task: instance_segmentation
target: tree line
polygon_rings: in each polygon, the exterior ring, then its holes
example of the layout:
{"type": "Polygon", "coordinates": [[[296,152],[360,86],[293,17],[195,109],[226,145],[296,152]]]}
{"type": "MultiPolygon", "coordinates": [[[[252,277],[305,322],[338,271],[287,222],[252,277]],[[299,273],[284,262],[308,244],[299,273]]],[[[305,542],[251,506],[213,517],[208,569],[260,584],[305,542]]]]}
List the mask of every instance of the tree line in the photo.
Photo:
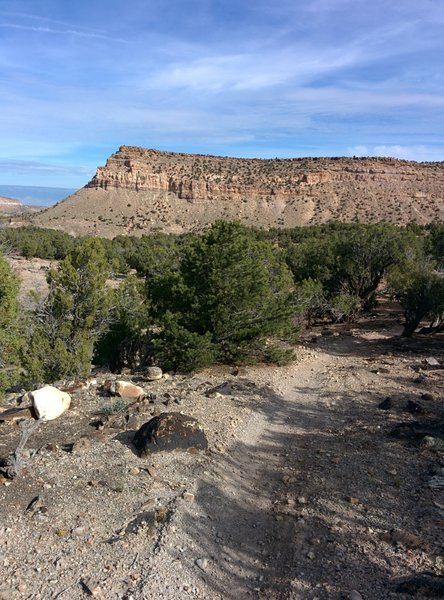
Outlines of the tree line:
{"type": "Polygon", "coordinates": [[[411,336],[425,318],[434,331],[441,330],[444,322],[444,227],[441,223],[424,228],[413,224],[403,228],[384,223],[365,225],[333,223],[327,225],[281,230],[255,230],[236,223],[218,222],[204,233],[180,235],[156,234],[139,238],[119,236],[111,240],[95,238],[73,238],[67,234],[47,229],[25,228],[0,230],[0,244],[6,252],[59,260],[58,265],[47,272],[48,294],[35,300],[35,308],[25,316],[18,303],[19,283],[5,259],[0,254],[0,392],[19,381],[29,385],[88,375],[92,364],[105,365],[115,371],[125,366],[136,368],[155,363],[165,369],[189,371],[217,362],[246,363],[265,361],[281,364],[292,359],[292,345],[302,327],[311,327],[315,321],[346,322],[376,306],[378,290],[383,282],[404,309],[404,335],[411,336]],[[109,286],[109,280],[116,272],[122,277],[119,285],[109,286]]]}

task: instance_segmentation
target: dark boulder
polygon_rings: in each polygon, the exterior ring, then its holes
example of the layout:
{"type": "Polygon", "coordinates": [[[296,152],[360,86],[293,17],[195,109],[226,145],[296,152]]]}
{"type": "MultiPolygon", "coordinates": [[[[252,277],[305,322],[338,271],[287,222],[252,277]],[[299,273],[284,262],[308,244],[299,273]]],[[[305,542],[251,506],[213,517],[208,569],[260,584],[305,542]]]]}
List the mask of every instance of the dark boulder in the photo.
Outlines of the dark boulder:
{"type": "Polygon", "coordinates": [[[395,425],[391,431],[390,435],[395,438],[413,441],[421,441],[424,437],[429,436],[436,437],[444,439],[444,423],[440,422],[421,423],[416,421],[414,422],[403,422],[395,425]]]}
{"type": "Polygon", "coordinates": [[[133,440],[133,443],[141,457],[144,457],[150,453],[160,451],[183,450],[197,449],[202,450],[208,448],[208,442],[205,433],[197,420],[192,417],[178,413],[161,413],[143,425],[136,433],[133,440]]]}
{"type": "Polygon", "coordinates": [[[444,577],[436,574],[425,572],[413,576],[400,582],[396,588],[396,592],[411,595],[420,595],[421,597],[434,598],[444,598],[444,577]]]}

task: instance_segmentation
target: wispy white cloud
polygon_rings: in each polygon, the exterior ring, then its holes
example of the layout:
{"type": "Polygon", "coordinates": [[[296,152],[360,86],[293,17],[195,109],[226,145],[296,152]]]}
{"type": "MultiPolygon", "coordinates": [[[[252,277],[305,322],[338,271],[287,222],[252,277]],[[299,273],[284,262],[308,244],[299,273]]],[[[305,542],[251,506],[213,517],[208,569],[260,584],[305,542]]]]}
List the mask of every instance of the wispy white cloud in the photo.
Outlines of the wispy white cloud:
{"type": "Polygon", "coordinates": [[[279,85],[289,82],[299,84],[314,78],[320,74],[352,64],[355,58],[349,54],[333,55],[331,53],[312,55],[305,48],[290,47],[283,49],[275,49],[265,54],[259,50],[242,54],[230,54],[201,57],[185,62],[175,62],[165,65],[149,79],[149,87],[169,89],[176,88],[184,88],[208,90],[217,92],[228,89],[241,91],[256,90],[279,85]]]}
{"type": "Polygon", "coordinates": [[[45,0],[5,0],[0,15],[0,79],[4,92],[0,100],[0,127],[4,149],[8,148],[8,158],[55,165],[59,155],[66,164],[98,164],[119,145],[126,144],[237,155],[263,155],[340,154],[363,146],[370,153],[385,153],[422,160],[444,157],[444,79],[441,62],[443,49],[441,0],[404,0],[401,4],[380,0],[319,0],[241,3],[236,0],[212,1],[184,0],[150,0],[148,11],[146,0],[109,1],[107,11],[98,0],[72,5],[45,0]]]}
{"type": "Polygon", "coordinates": [[[23,160],[19,160],[0,158],[0,173],[14,174],[23,175],[21,174],[32,175],[76,175],[85,176],[91,173],[91,168],[86,166],[57,164],[46,163],[35,161],[23,160]]]}
{"type": "Polygon", "coordinates": [[[0,23],[0,28],[22,30],[45,34],[66,35],[70,35],[85,38],[93,38],[122,43],[127,43],[127,41],[123,39],[109,36],[103,33],[74,29],[70,28],[64,29],[58,29],[46,26],[29,25],[25,25],[13,23],[0,23]]]}

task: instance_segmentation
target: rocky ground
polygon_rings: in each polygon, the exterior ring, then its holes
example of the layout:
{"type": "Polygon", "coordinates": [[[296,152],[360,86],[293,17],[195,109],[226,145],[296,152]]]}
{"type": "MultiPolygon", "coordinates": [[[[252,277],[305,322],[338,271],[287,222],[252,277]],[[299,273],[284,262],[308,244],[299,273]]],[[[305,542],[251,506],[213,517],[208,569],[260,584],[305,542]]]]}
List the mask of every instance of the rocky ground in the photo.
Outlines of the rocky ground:
{"type": "MultiPolygon", "coordinates": [[[[444,385],[442,377],[444,358],[442,339],[419,337],[402,343],[385,312],[347,330],[339,328],[310,334],[298,350],[298,361],[287,367],[214,368],[190,377],[174,376],[151,382],[143,374],[125,376],[145,389],[145,399],[127,402],[107,396],[100,387],[109,374],[97,373],[84,389],[73,392],[71,409],[56,420],[41,424],[28,440],[25,465],[17,479],[0,481],[0,599],[78,599],[90,596],[102,599],[284,599],[323,600],[332,599],[371,600],[444,597],[442,578],[444,562],[444,385]],[[208,436],[209,450],[202,452],[155,453],[141,460],[131,442],[135,429],[160,412],[181,412],[198,418],[208,436]],[[427,571],[434,576],[402,584],[407,578],[427,571]]],[[[0,456],[7,456],[18,444],[23,420],[0,421],[0,456]]],[[[18,395],[10,395],[6,405],[16,406],[18,395]]]]}

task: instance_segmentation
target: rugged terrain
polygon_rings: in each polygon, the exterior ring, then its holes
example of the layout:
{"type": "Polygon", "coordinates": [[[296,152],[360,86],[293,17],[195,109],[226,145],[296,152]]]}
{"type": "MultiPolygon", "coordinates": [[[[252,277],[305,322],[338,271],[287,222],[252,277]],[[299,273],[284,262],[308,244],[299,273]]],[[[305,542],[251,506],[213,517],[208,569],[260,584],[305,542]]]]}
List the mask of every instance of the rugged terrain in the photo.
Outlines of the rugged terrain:
{"type": "Polygon", "coordinates": [[[95,176],[85,187],[55,206],[44,211],[33,219],[36,224],[78,234],[98,234],[109,237],[130,233],[139,235],[153,231],[180,232],[201,229],[218,219],[237,220],[258,227],[288,227],[321,223],[333,220],[349,222],[374,222],[382,220],[397,223],[417,222],[422,224],[444,219],[444,163],[418,163],[387,158],[311,158],[262,160],[171,153],[135,147],[123,146],[108,159],[105,167],[99,167],[95,176]]]}
{"type": "MultiPolygon", "coordinates": [[[[0,481],[0,539],[2,574],[0,590],[1,599],[80,599],[91,595],[102,600],[182,599],[359,600],[430,598],[430,588],[418,593],[413,583],[397,591],[404,580],[422,571],[443,575],[444,479],[443,339],[419,336],[408,342],[399,339],[398,307],[384,304],[378,313],[354,325],[312,330],[297,348],[298,361],[287,367],[212,368],[190,377],[172,375],[155,382],[147,381],[143,373],[123,375],[145,388],[145,397],[131,403],[107,396],[100,386],[111,374],[99,372],[82,388],[72,391],[72,408],[58,419],[41,425],[28,441],[25,466],[17,479],[0,481]],[[131,443],[135,430],[155,414],[181,411],[200,420],[209,439],[209,451],[158,453],[141,460],[131,443]]],[[[23,420],[0,421],[0,457],[6,456],[18,444],[23,420]]],[[[9,394],[4,407],[17,405],[20,394],[9,394]]],[[[432,585],[443,584],[437,576],[432,585]]]]}
{"type": "Polygon", "coordinates": [[[25,205],[18,201],[13,199],[0,196],[0,215],[6,216],[19,214],[24,212],[28,209],[25,205]]]}

